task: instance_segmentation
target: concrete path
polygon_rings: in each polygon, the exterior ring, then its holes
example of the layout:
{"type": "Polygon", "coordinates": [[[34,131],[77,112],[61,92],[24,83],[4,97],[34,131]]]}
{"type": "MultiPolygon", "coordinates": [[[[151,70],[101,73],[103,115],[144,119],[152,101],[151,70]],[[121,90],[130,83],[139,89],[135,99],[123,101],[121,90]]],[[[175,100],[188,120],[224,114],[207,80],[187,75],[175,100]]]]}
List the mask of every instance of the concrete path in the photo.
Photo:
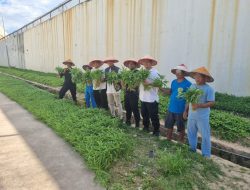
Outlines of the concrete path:
{"type": "Polygon", "coordinates": [[[69,145],[56,135],[52,130],[42,123],[34,119],[34,117],[19,105],[0,93],[0,190],[55,190],[59,189],[66,190],[98,190],[102,188],[94,182],[94,174],[87,169],[79,155],[72,150],[69,145]]]}

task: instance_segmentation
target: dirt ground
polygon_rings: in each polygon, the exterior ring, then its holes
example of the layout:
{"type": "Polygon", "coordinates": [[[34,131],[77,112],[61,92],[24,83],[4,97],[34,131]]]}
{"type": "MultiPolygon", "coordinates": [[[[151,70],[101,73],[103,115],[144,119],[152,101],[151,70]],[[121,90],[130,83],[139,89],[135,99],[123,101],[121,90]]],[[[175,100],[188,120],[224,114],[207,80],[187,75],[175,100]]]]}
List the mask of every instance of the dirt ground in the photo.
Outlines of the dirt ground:
{"type": "Polygon", "coordinates": [[[212,156],[212,160],[219,164],[221,168],[224,173],[224,176],[221,176],[218,182],[210,184],[210,188],[215,190],[219,189],[232,190],[240,189],[241,190],[249,190],[250,188],[250,169],[245,167],[242,167],[229,161],[223,159],[216,156],[212,156]]]}

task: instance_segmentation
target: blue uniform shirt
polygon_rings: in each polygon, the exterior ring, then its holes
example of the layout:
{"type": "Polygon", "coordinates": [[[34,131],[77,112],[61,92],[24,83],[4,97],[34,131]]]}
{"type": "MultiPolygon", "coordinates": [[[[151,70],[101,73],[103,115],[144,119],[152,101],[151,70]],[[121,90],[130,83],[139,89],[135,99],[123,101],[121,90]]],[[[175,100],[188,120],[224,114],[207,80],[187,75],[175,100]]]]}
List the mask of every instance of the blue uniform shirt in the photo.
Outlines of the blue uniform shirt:
{"type": "Polygon", "coordinates": [[[184,99],[176,97],[178,96],[178,90],[183,90],[181,91],[186,92],[189,87],[191,86],[191,82],[184,78],[185,79],[181,82],[178,82],[177,79],[173,80],[171,84],[171,91],[170,102],[168,110],[173,113],[179,113],[179,114],[184,112],[185,108],[186,101],[184,99]]]}

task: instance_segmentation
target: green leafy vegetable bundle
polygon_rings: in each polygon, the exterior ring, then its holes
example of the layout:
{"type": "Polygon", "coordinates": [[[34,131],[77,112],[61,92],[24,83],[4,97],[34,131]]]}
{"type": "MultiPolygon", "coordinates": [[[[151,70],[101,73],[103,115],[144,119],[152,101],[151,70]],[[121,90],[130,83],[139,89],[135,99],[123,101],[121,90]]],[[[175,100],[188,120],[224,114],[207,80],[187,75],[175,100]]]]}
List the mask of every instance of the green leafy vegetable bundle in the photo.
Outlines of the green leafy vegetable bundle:
{"type": "Polygon", "coordinates": [[[168,82],[169,81],[165,80],[165,76],[158,74],[158,77],[152,80],[154,81],[150,84],[144,84],[144,88],[145,90],[149,90],[153,87],[163,88],[167,88],[167,84],[168,82]]]}
{"type": "Polygon", "coordinates": [[[109,84],[113,84],[111,83],[116,84],[120,82],[120,75],[117,73],[113,71],[106,74],[107,83],[109,84]]]}
{"type": "Polygon", "coordinates": [[[78,68],[72,68],[70,71],[72,77],[72,81],[75,83],[82,83],[83,81],[83,72],[78,68]]]}
{"type": "Polygon", "coordinates": [[[91,71],[91,79],[92,77],[94,87],[96,88],[100,86],[103,75],[103,71],[101,70],[94,70],[96,71],[91,71]]]}
{"type": "Polygon", "coordinates": [[[187,103],[192,103],[190,104],[198,103],[200,96],[203,95],[203,91],[197,88],[190,88],[185,92],[182,91],[184,90],[179,90],[178,92],[178,96],[176,97],[180,98],[184,98],[185,99],[187,103]]]}
{"type": "Polygon", "coordinates": [[[159,74],[159,77],[155,78],[153,81],[153,83],[146,85],[144,85],[144,89],[147,90],[149,90],[153,87],[163,88],[167,88],[167,83],[168,81],[164,79],[166,77],[164,76],[159,74]]]}
{"type": "Polygon", "coordinates": [[[140,81],[141,82],[145,81],[149,76],[150,75],[150,71],[146,69],[140,69],[137,74],[140,81]]]}
{"type": "Polygon", "coordinates": [[[135,89],[139,86],[141,81],[140,82],[140,78],[138,72],[140,71],[138,71],[123,69],[120,74],[121,79],[123,83],[127,88],[127,89],[131,91],[135,91],[135,89]]]}
{"type": "Polygon", "coordinates": [[[164,79],[166,77],[164,76],[159,74],[159,75],[160,76],[155,79],[154,80],[152,84],[153,87],[163,88],[167,88],[167,85],[168,81],[164,79]]]}
{"type": "Polygon", "coordinates": [[[89,70],[85,71],[82,75],[82,82],[89,85],[92,84],[92,79],[91,72],[92,71],[89,70]]]}
{"type": "Polygon", "coordinates": [[[65,70],[61,67],[56,67],[55,69],[59,74],[63,72],[65,70]]]}

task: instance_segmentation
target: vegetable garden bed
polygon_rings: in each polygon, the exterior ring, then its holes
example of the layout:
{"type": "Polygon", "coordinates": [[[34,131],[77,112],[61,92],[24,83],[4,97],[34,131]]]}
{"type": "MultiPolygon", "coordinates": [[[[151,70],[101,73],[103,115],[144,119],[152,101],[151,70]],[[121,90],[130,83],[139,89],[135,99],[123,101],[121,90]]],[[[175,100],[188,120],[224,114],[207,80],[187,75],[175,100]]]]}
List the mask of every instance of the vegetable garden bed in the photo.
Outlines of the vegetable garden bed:
{"type": "MultiPolygon", "coordinates": [[[[224,94],[216,93],[216,99],[218,96],[218,104],[216,101],[216,108],[223,108],[223,110],[211,110],[211,118],[210,122],[212,130],[212,134],[216,137],[220,139],[225,140],[232,142],[237,142],[245,146],[250,147],[250,119],[240,116],[248,114],[243,114],[243,109],[240,107],[246,107],[250,106],[249,101],[250,97],[238,97],[226,95],[224,94]],[[236,102],[240,102],[237,104],[241,106],[234,107],[234,111],[231,109],[236,102]],[[227,103],[222,102],[223,97],[226,97],[227,103]],[[226,109],[228,111],[222,111],[226,109]],[[228,105],[227,107],[224,105],[228,105]],[[234,112],[227,112],[232,111],[234,112]]],[[[56,78],[56,74],[49,74],[35,71],[18,69],[12,68],[0,67],[0,71],[9,73],[27,79],[26,75],[30,80],[37,81],[43,83],[45,81],[50,84],[55,84],[53,80],[61,80],[63,79],[56,78]],[[38,80],[41,78],[36,76],[43,76],[43,80],[38,80]],[[30,73],[25,75],[25,72],[30,73]],[[51,82],[47,82],[51,80],[51,82]]],[[[169,97],[160,96],[160,100],[159,109],[161,119],[165,118],[166,113],[166,109],[168,105],[169,101],[169,97]]],[[[59,82],[57,81],[57,85],[59,82]]]]}
{"type": "Polygon", "coordinates": [[[215,182],[220,179],[218,177],[223,174],[218,165],[211,160],[205,159],[198,154],[189,153],[187,146],[178,145],[164,141],[161,141],[156,138],[137,130],[127,128],[116,119],[111,117],[106,111],[95,109],[82,109],[65,100],[56,100],[54,95],[42,90],[36,88],[22,81],[0,74],[0,91],[21,105],[34,115],[38,119],[43,121],[59,135],[72,145],[72,146],[84,159],[90,168],[96,173],[96,177],[101,184],[110,189],[188,189],[198,188],[201,189],[208,189],[208,183],[215,182]]]}

